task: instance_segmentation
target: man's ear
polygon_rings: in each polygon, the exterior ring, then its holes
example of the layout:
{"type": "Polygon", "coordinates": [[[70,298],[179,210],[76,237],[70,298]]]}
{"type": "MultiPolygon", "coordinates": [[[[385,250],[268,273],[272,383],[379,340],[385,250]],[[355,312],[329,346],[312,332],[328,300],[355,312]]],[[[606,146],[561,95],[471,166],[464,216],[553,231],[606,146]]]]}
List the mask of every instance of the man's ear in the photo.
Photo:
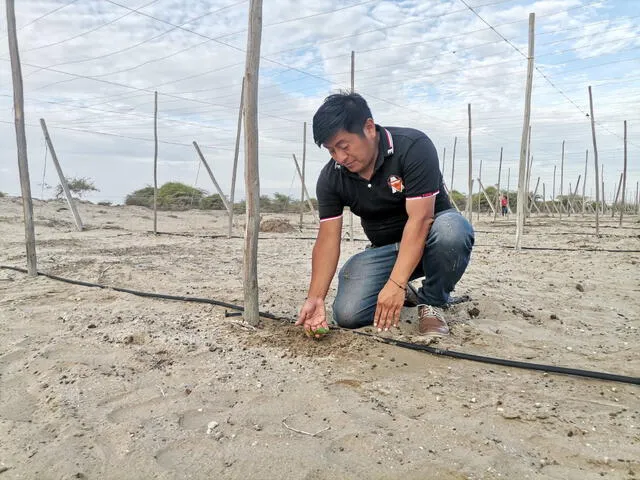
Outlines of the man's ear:
{"type": "Polygon", "coordinates": [[[364,127],[364,132],[366,137],[370,139],[375,138],[376,134],[375,122],[372,118],[368,118],[365,122],[364,127]]]}

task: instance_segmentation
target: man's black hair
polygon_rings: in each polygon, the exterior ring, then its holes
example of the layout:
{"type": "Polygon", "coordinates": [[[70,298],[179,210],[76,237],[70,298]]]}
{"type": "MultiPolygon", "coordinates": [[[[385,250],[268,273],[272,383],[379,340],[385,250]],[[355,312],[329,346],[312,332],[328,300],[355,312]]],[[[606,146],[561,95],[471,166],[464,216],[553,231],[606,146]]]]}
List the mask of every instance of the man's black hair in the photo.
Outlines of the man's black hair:
{"type": "Polygon", "coordinates": [[[363,97],[356,93],[350,93],[344,92],[330,95],[326,98],[313,117],[313,129],[314,141],[319,147],[334,136],[338,131],[342,130],[364,136],[364,125],[368,118],[372,118],[371,112],[367,103],[363,97]]]}

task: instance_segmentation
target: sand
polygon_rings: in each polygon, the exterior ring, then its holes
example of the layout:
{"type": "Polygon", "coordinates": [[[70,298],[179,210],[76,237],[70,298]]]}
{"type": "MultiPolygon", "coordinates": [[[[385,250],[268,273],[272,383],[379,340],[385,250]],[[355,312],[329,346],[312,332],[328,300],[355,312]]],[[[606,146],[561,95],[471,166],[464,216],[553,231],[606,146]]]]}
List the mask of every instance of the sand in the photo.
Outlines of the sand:
{"type": "MultiPolygon", "coordinates": [[[[433,479],[640,479],[640,390],[639,386],[472,362],[402,349],[345,331],[334,331],[322,341],[311,340],[285,321],[263,320],[259,329],[248,328],[239,316],[225,316],[225,308],[204,304],[144,298],[112,290],[82,287],[0,268],[0,479],[433,479]]],[[[637,216],[626,218],[622,229],[608,217],[603,220],[601,239],[594,236],[593,218],[532,218],[523,245],[557,249],[513,251],[514,218],[493,223],[488,215],[476,222],[476,244],[472,261],[456,292],[473,299],[446,312],[453,334],[432,346],[482,355],[635,376],[640,374],[640,224],[637,216]],[[622,253],[592,250],[629,250],[622,253]]],[[[209,298],[236,304],[242,304],[243,216],[238,216],[232,240],[226,238],[227,220],[223,212],[159,212],[159,230],[172,234],[152,235],[152,211],[137,207],[78,205],[87,231],[77,232],[64,202],[37,202],[35,210],[39,270],[72,279],[150,292],[209,298]]],[[[287,216],[295,230],[289,233],[262,232],[259,244],[260,310],[293,320],[306,294],[315,226],[309,214],[301,231],[296,213],[287,216]]],[[[0,198],[0,264],[26,267],[21,202],[14,198],[0,198]]],[[[404,309],[401,328],[385,336],[418,342],[414,309],[404,309]]],[[[340,263],[365,246],[365,241],[344,242],[340,263]]],[[[358,225],[355,238],[365,239],[358,225]]]]}

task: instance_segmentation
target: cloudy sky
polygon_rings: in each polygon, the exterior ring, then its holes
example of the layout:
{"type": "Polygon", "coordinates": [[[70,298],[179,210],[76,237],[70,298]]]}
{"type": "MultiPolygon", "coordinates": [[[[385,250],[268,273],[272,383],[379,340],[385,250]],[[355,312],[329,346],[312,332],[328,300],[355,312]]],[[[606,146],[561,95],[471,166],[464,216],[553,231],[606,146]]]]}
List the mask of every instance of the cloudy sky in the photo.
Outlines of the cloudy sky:
{"type": "MultiPolygon", "coordinates": [[[[584,174],[586,149],[589,153],[586,194],[594,194],[594,172],[587,86],[593,89],[599,161],[604,167],[605,193],[609,199],[623,167],[623,120],[628,120],[629,196],[634,196],[640,173],[640,1],[610,0],[314,0],[264,0],[263,33],[260,72],[260,172],[262,193],[301,194],[291,155],[303,156],[303,129],[326,94],[350,87],[350,55],[355,50],[355,87],[368,100],[378,124],[420,128],[433,139],[444,161],[445,178],[450,185],[454,140],[457,136],[454,188],[465,192],[468,168],[467,105],[472,104],[474,178],[480,174],[485,185],[497,183],[500,148],[504,148],[502,184],[515,188],[523,117],[529,11],[536,14],[536,53],[532,110],[532,184],[540,176],[549,196],[557,166],[556,194],[560,190],[561,143],[565,141],[564,192],[584,174]]],[[[91,178],[100,190],[87,198],[121,203],[127,193],[153,183],[153,95],[159,93],[159,182],[181,181],[213,192],[213,185],[199,165],[192,141],[198,141],[225,193],[230,190],[236,127],[245,55],[249,0],[32,0],[15,2],[24,83],[29,163],[34,198],[53,194],[41,186],[58,184],[38,120],[45,117],[65,176],[91,178]]],[[[0,19],[0,192],[20,195],[13,120],[12,87],[4,10],[0,19]]],[[[313,144],[310,124],[307,130],[307,174],[311,191],[328,155],[313,144]]],[[[241,152],[237,191],[241,197],[244,189],[241,152]]]]}

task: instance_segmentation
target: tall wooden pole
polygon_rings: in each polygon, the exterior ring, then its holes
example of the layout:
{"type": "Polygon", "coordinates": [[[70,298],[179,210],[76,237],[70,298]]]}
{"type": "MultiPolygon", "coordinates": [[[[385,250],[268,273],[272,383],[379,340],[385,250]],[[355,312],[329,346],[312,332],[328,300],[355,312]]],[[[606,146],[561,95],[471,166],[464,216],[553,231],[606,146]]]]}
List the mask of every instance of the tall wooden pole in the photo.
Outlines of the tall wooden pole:
{"type": "Polygon", "coordinates": [[[482,159],[480,160],[479,169],[478,182],[479,186],[478,195],[478,205],[477,218],[478,222],[480,220],[481,200],[481,194],[480,196],[482,189],[481,179],[482,167],[482,159]]]}
{"type": "Polygon", "coordinates": [[[454,187],[453,185],[454,183],[455,160],[456,152],[457,140],[457,136],[455,137],[454,138],[454,142],[452,158],[452,167],[451,178],[451,182],[449,186],[450,190],[453,191],[454,187]]]}
{"type": "Polygon", "coordinates": [[[467,217],[470,223],[472,222],[472,193],[473,189],[472,168],[472,131],[471,108],[471,104],[468,104],[468,184],[467,207],[466,209],[467,217]]]}
{"type": "Polygon", "coordinates": [[[598,162],[598,156],[596,140],[594,113],[591,85],[588,88],[590,107],[590,117],[591,121],[592,137],[594,153],[595,176],[596,192],[596,214],[595,218],[596,222],[596,235],[599,236],[599,222],[598,203],[600,199],[599,173],[598,162]]]}
{"type": "Polygon", "coordinates": [[[614,200],[612,204],[612,209],[611,215],[614,219],[616,206],[619,200],[619,196],[621,191],[624,175],[625,174],[621,172],[619,181],[614,200]]]}
{"type": "Polygon", "coordinates": [[[60,180],[61,185],[71,211],[73,215],[75,224],[78,231],[83,231],[83,225],[78,211],[69,188],[67,180],[63,173],[60,165],[47,128],[45,120],[41,117],[40,121],[41,127],[50,152],[51,153],[52,161],[55,167],[60,180]]]}
{"type": "Polygon", "coordinates": [[[586,188],[587,178],[588,156],[588,149],[586,150],[585,163],[585,168],[583,181],[582,198],[582,216],[584,216],[585,212],[585,198],[586,188]]]}
{"type": "Polygon", "coordinates": [[[622,200],[620,211],[619,225],[622,226],[623,217],[626,206],[626,194],[627,172],[627,122],[625,119],[624,124],[624,149],[623,172],[622,200]]]}
{"type": "Polygon", "coordinates": [[[157,234],[157,207],[158,185],[157,169],[158,149],[157,121],[158,105],[158,93],[156,90],[154,93],[154,167],[153,171],[154,179],[154,192],[153,205],[154,213],[153,228],[154,234],[157,234]]]}
{"type": "MultiPolygon", "coordinates": [[[[351,51],[351,69],[350,73],[351,87],[351,93],[355,93],[355,51],[351,51]]],[[[353,213],[350,207],[349,212],[349,234],[350,242],[354,242],[354,224],[353,213]]]]}
{"type": "Polygon", "coordinates": [[[509,213],[510,207],[510,167],[508,168],[507,181],[507,213],[509,213]]]}
{"type": "Polygon", "coordinates": [[[525,216],[525,220],[529,214],[531,210],[530,199],[530,194],[529,196],[530,188],[530,182],[532,166],[532,162],[533,158],[531,154],[531,135],[532,129],[529,125],[527,144],[527,156],[526,179],[526,190],[527,194],[526,195],[527,207],[525,216]]]}
{"type": "Polygon", "coordinates": [[[444,178],[445,169],[446,153],[446,147],[443,147],[442,166],[441,174],[443,177],[444,178]]]}
{"type": "Polygon", "coordinates": [[[14,109],[14,119],[16,135],[17,151],[23,210],[25,230],[25,237],[28,275],[33,277],[37,276],[37,261],[35,241],[35,233],[33,217],[33,205],[31,193],[28,163],[26,134],[24,120],[24,108],[23,85],[16,26],[14,0],[6,0],[6,9],[8,36],[12,74],[14,109]]]}
{"type": "Polygon", "coordinates": [[[531,98],[534,62],[534,46],[535,14],[530,12],[529,17],[528,64],[525,99],[525,106],[520,156],[518,190],[518,201],[516,231],[515,249],[519,251],[521,247],[521,242],[524,230],[526,195],[526,155],[528,139],[528,133],[530,121],[531,98]]]}
{"type": "Polygon", "coordinates": [[[251,0],[250,5],[245,74],[246,82],[246,112],[244,120],[245,126],[245,164],[246,222],[244,250],[244,320],[251,325],[257,325],[259,321],[259,308],[257,266],[258,242],[260,223],[260,204],[259,200],[260,190],[259,178],[258,135],[258,80],[260,56],[262,25],[262,0],[251,0]]]}
{"type": "Polygon", "coordinates": [[[220,197],[223,204],[229,215],[231,215],[232,206],[229,203],[221,188],[218,183],[199,146],[196,141],[192,141],[193,145],[201,161],[208,173],[220,197]]]}
{"type": "Polygon", "coordinates": [[[237,130],[235,146],[233,167],[229,202],[230,204],[230,210],[228,210],[229,219],[228,228],[228,238],[231,238],[233,225],[233,207],[235,200],[235,190],[240,143],[244,104],[245,78],[243,77],[241,89],[241,93],[239,111],[238,115],[237,130]]]}
{"type": "Polygon", "coordinates": [[[307,202],[316,223],[319,223],[319,220],[316,214],[315,209],[312,202],[305,183],[303,174],[298,163],[296,156],[293,153],[293,158],[296,169],[303,186],[305,193],[307,202]]]}
{"type": "Polygon", "coordinates": [[[501,147],[499,163],[499,167],[497,187],[496,199],[496,209],[494,212],[494,222],[495,222],[497,215],[497,211],[502,209],[501,208],[501,193],[500,189],[501,179],[501,172],[503,156],[503,147],[501,147]]]}
{"type": "Polygon", "coordinates": [[[640,182],[637,182],[636,185],[635,207],[635,212],[637,216],[640,212],[640,192],[639,188],[640,186],[640,182]]]}
{"type": "Polygon", "coordinates": [[[307,122],[304,122],[303,127],[303,153],[302,157],[301,180],[302,185],[301,190],[300,213],[300,230],[303,226],[304,206],[305,194],[306,189],[305,184],[305,176],[306,154],[306,148],[307,126],[307,122]]]}
{"type": "Polygon", "coordinates": [[[562,211],[564,210],[563,187],[563,180],[564,166],[565,146],[565,142],[563,139],[562,146],[561,162],[560,177],[560,219],[562,216],[562,211]]]}
{"type": "Polygon", "coordinates": [[[604,178],[604,163],[601,167],[601,193],[600,197],[602,201],[602,214],[605,215],[605,209],[606,203],[605,199],[604,178]]]}

